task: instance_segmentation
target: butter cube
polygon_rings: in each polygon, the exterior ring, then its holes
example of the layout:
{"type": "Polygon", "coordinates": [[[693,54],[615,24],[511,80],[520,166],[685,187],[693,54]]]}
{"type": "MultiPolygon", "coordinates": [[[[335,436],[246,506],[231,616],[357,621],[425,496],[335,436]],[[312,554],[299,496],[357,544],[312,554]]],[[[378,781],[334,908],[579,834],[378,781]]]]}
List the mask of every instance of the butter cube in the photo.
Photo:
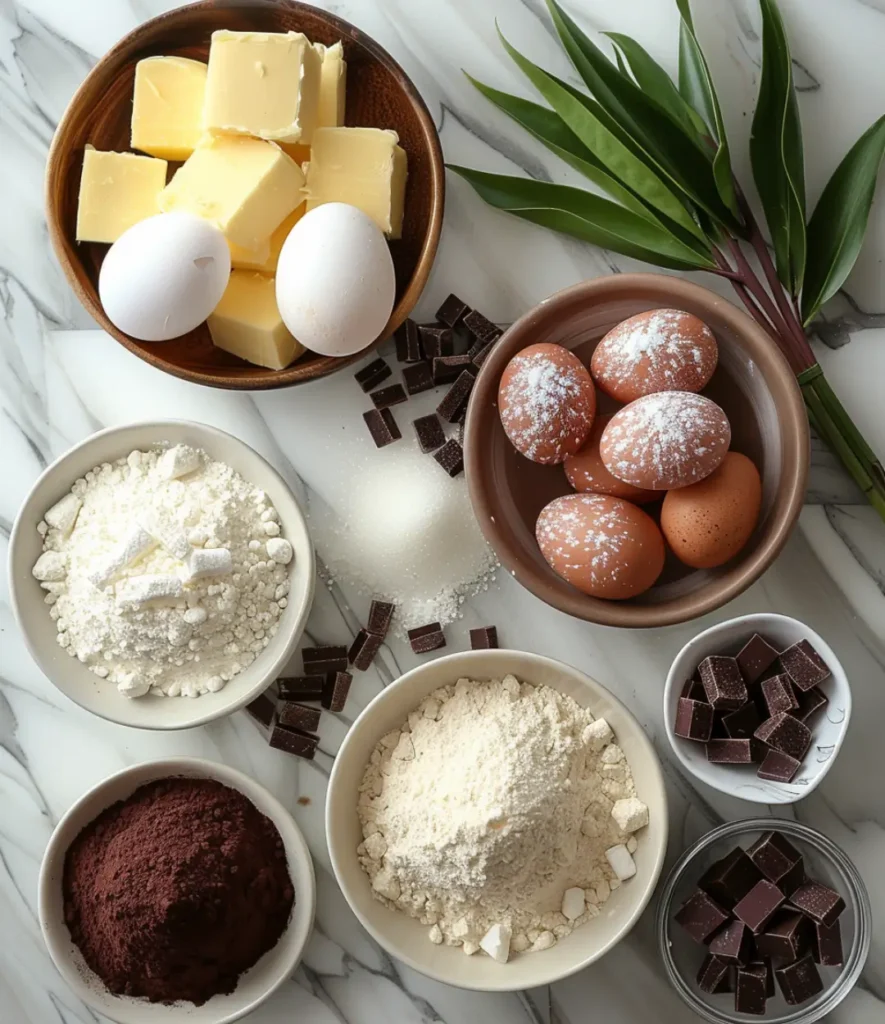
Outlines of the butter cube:
{"type": "Polygon", "coordinates": [[[304,201],[288,215],[270,237],[256,250],[244,249],[229,242],[232,267],[239,269],[255,270],[271,274],[275,272],[282,247],[292,228],[306,211],[306,206],[304,201]]]}
{"type": "Polygon", "coordinates": [[[339,202],[356,206],[373,219],[388,237],[397,238],[401,235],[404,196],[407,172],[406,154],[398,144],[398,135],[391,130],[357,127],[317,128],[311,147],[311,158],[306,170],[307,211],[328,202],[339,202]]]}
{"type": "Polygon", "coordinates": [[[245,134],[276,141],[310,143],[316,121],[320,84],[322,59],[305,35],[295,32],[281,33],[239,32],[217,29],[211,37],[203,124],[211,132],[245,134]]]}
{"type": "Polygon", "coordinates": [[[316,124],[316,128],[341,126],[344,121],[346,85],[346,64],[344,60],[342,43],[339,41],[332,46],[327,47],[317,43],[313,44],[322,61],[320,72],[320,80],[316,124]]]}
{"type": "Polygon", "coordinates": [[[167,168],[166,160],[132,154],[98,150],[87,144],[84,153],[77,214],[76,239],[82,241],[113,243],[128,228],[158,212],[158,198],[165,185],[167,168]]]}
{"type": "Polygon", "coordinates": [[[276,303],[274,278],[260,273],[234,269],[222,299],[206,322],[214,345],[249,362],[273,369],[283,369],[291,363],[304,351],[304,347],[291,335],[283,323],[276,303]]]}
{"type": "Polygon", "coordinates": [[[159,207],[163,212],[182,211],[201,216],[215,224],[231,242],[246,249],[257,250],[303,199],[301,191],[305,179],[299,167],[273,143],[249,137],[212,135],[203,138],[191,156],[177,171],[169,184],[159,195],[159,207]]]}
{"type": "Polygon", "coordinates": [[[173,161],[183,161],[191,155],[202,134],[202,116],[206,89],[207,65],[203,62],[176,56],[156,56],[140,60],[136,65],[131,126],[131,146],[157,157],[173,161]]]}

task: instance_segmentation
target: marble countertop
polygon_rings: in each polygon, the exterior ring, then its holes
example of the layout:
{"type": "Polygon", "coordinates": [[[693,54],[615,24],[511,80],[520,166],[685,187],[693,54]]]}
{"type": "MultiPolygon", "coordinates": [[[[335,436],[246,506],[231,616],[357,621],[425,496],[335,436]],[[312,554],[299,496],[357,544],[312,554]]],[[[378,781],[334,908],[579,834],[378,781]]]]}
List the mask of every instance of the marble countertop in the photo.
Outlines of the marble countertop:
{"type": "MultiPolygon", "coordinates": [[[[268,749],[245,713],[184,734],[149,734],[98,721],[65,700],[33,664],[14,625],[4,574],[0,589],[0,1012],[4,1024],[86,1023],[99,1019],[63,985],[43,947],[36,917],[36,881],[42,852],[55,823],[74,800],[104,776],[134,762],[172,754],[204,756],[240,768],[263,782],[290,807],[310,842],[318,872],[319,904],[315,933],[295,977],[249,1020],[262,1024],[294,1019],[307,1023],[579,1024],[592,1013],[611,1024],[637,1024],[654,1005],[656,1021],[677,1024],[690,1018],[659,967],[649,911],[626,941],[590,969],[549,989],[510,995],[466,993],[431,982],[390,959],[362,930],[334,884],[323,834],[323,800],[331,763],[349,721],[379,689],[419,660],[394,639],[371,672],[360,676],[344,717],[326,716],[317,762],[300,762],[268,749]]],[[[0,522],[4,552],[16,510],[41,469],[73,443],[99,428],[135,419],[185,416],[224,427],[272,459],[309,510],[321,505],[334,465],[321,444],[342,429],[363,444],[350,374],[299,389],[252,396],[202,389],[157,373],[91,326],[51,256],[42,211],[42,173],[52,132],[70,96],[95,59],[137,23],[166,9],[165,0],[10,0],[0,8],[0,298],[0,447],[3,469],[0,522]]],[[[871,892],[876,926],[868,968],[854,991],[831,1019],[839,1024],[881,1023],[885,1009],[885,793],[877,760],[885,717],[885,529],[826,451],[816,444],[806,509],[785,551],[762,580],[720,612],[685,626],[637,633],[595,627],[564,617],[533,598],[506,575],[465,607],[464,622],[450,629],[449,651],[465,648],[468,626],[497,622],[503,642],[576,664],[626,700],[653,739],[664,765],[672,811],[669,859],[713,825],[759,809],[706,788],[680,771],[664,736],[660,699],[667,667],[685,640],[714,621],[753,611],[776,610],[802,619],[826,638],[843,662],[853,686],[854,713],[846,745],[820,789],[785,812],[828,833],[855,860],[871,892]]],[[[570,174],[477,96],[461,74],[461,66],[512,92],[523,88],[495,39],[495,18],[515,44],[543,64],[567,73],[538,0],[336,0],[325,5],[376,37],[411,74],[437,122],[448,160],[566,180],[570,174]]],[[[499,321],[511,320],[547,294],[584,278],[636,268],[631,262],[546,233],[487,209],[462,182],[450,179],[441,252],[416,315],[427,319],[452,289],[499,321]]],[[[815,195],[849,144],[881,111],[885,85],[885,0],[781,0],[793,46],[805,132],[810,194],[815,195]]],[[[885,453],[885,427],[880,394],[885,372],[885,318],[880,283],[885,247],[885,202],[878,200],[860,263],[823,324],[820,354],[835,387],[880,453],[885,453]]],[[[693,6],[720,86],[740,176],[748,178],[745,141],[758,77],[759,43],[755,0],[706,0],[693,6]]],[[[669,65],[675,56],[676,5],[664,0],[569,0],[566,6],[591,29],[630,32],[669,65]]],[[[365,599],[344,589],[320,587],[307,632],[310,641],[345,642],[365,612],[365,599]]]]}

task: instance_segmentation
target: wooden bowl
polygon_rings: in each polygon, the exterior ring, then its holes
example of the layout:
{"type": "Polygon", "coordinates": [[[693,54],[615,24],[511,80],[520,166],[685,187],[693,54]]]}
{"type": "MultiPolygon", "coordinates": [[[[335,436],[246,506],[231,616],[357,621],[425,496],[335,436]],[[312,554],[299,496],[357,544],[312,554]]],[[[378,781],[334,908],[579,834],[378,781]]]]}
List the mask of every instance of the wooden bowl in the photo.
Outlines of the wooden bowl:
{"type": "Polygon", "coordinates": [[[430,115],[416,88],[389,54],[362,31],[342,19],[302,3],[279,0],[206,0],[168,12],[143,24],[113,47],[93,68],[72,99],[56,131],[49,153],[46,178],[46,207],[50,237],[60,264],[78,298],[102,328],[140,358],[160,369],[196,383],[228,389],[269,389],[303,383],[326,375],[355,362],[394,331],[411,313],[427,280],[437,250],[444,209],[444,166],[438,135],[430,115]],[[76,212],[84,146],[88,143],[102,150],[128,151],[135,65],[142,58],[154,55],[179,55],[206,61],[211,32],[219,28],[276,32],[301,31],[313,41],[329,45],[341,39],[347,64],[346,125],[395,129],[409,160],[402,238],[389,243],[396,272],[396,301],[391,317],[379,338],[363,352],[339,359],[307,353],[287,369],[277,371],[252,365],[213,346],[206,324],[177,339],[159,343],[141,343],[117,329],[102,311],[97,286],[100,267],[108,246],[75,241],[76,212]]]}
{"type": "MultiPolygon", "coordinates": [[[[466,423],[465,466],[471,501],[482,530],[505,567],[524,586],[548,604],[578,618],[605,625],[625,627],[659,627],[690,620],[726,604],[762,575],[783,547],[803,505],[810,450],[808,422],[798,382],[772,339],[750,318],[722,297],[685,280],[656,274],[621,274],[581,283],[554,294],[523,316],[504,334],[482,368],[472,394],[466,423]],[[639,312],[662,307],[683,309],[696,315],[711,327],[719,344],[719,365],[704,393],[723,408],[732,426],[732,448],[752,459],[762,476],[763,494],[759,523],[746,545],[730,562],[713,570],[693,570],[670,555],[658,583],[645,593],[627,601],[602,600],[586,595],[554,573],[542,556],[534,535],[538,514],[552,499],[572,492],[562,467],[533,463],[516,452],[504,433],[497,407],[498,384],[508,361],[525,347],[543,341],[571,348],[586,365],[601,337],[619,322],[639,312]]],[[[609,412],[608,400],[598,392],[601,413],[609,412]]],[[[659,503],[642,507],[656,517],[659,503]]]]}

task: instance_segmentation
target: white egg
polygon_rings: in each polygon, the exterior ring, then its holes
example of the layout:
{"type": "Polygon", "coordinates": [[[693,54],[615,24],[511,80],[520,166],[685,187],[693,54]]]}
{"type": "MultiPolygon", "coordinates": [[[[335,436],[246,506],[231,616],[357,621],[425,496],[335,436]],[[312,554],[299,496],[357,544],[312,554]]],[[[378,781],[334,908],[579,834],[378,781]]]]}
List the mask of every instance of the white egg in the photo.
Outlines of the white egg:
{"type": "Polygon", "coordinates": [[[307,348],[322,355],[342,357],[358,352],[370,344],[381,334],[394,306],[396,286],[393,263],[386,239],[373,220],[356,207],[341,203],[328,203],[315,208],[297,222],[282,245],[276,273],[276,295],[279,311],[289,331],[307,348]]]}
{"type": "Polygon", "coordinates": [[[123,233],[106,254],[99,274],[99,295],[106,315],[118,329],[140,341],[165,341],[188,333],[205,320],[221,299],[230,277],[230,251],[224,236],[214,225],[192,214],[175,212],[158,214],[137,223],[123,233]]]}

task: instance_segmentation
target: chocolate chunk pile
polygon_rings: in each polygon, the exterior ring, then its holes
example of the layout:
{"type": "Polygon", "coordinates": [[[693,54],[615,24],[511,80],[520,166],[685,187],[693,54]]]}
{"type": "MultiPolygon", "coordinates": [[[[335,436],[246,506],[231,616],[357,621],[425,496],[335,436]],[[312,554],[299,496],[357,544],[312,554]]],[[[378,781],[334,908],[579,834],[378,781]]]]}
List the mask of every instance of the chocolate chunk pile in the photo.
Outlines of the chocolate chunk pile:
{"type": "Polygon", "coordinates": [[[844,964],[840,918],[846,904],[840,894],[825,884],[807,878],[802,855],[781,832],[764,832],[747,850],[738,847],[710,867],[700,878],[697,889],[675,914],[675,919],[695,942],[706,946],[708,950],[697,976],[698,987],[705,993],[734,993],[735,1012],[759,1015],[766,1013],[766,1000],[775,994],[775,980],[789,1006],[798,1006],[824,990],[817,966],[840,967],[844,964]]]}
{"type": "Polygon", "coordinates": [[[754,634],[734,657],[725,654],[709,656],[700,663],[695,676],[686,683],[677,705],[674,733],[681,738],[705,744],[708,761],[726,764],[756,764],[758,778],[788,784],[795,776],[811,744],[812,736],[808,721],[829,702],[819,685],[831,675],[828,666],[808,641],[803,640],[780,652],[759,634],[754,634]]]}

